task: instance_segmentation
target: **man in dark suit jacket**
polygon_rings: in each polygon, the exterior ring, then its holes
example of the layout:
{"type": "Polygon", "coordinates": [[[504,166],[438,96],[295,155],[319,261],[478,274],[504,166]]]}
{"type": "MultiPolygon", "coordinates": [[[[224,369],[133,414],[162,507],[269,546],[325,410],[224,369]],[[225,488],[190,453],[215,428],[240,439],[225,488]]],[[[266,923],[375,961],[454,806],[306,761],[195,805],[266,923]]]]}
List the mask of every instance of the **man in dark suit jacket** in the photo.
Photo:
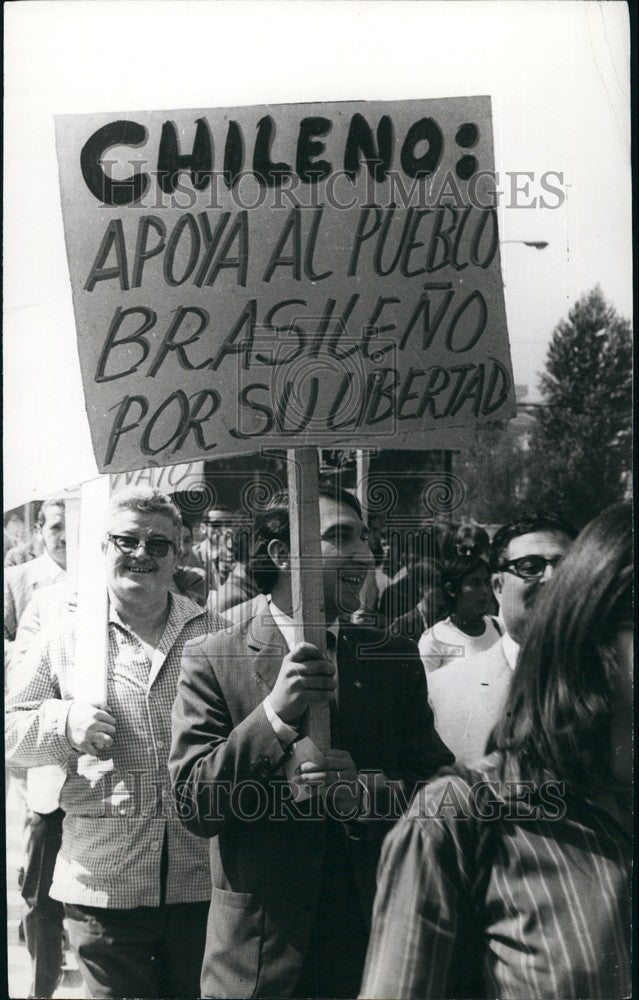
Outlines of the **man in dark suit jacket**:
{"type": "Polygon", "coordinates": [[[359,593],[371,558],[357,501],[348,493],[322,483],[319,504],[326,625],[335,638],[335,649],[324,655],[310,643],[295,643],[292,635],[288,503],[285,493],[274,498],[270,508],[257,518],[251,568],[264,595],[248,603],[233,628],[187,645],[173,715],[173,744],[169,762],[178,809],[185,825],[200,836],[210,837],[213,890],[201,984],[204,997],[345,997],[357,995],[362,972],[381,840],[419,782],[453,759],[434,731],[424,673],[413,642],[344,622],[359,606],[359,593]],[[332,748],[322,753],[295,749],[307,707],[330,702],[332,748]],[[289,785],[282,770],[290,758],[297,772],[289,785]],[[298,799],[296,789],[311,793],[298,799]]]}

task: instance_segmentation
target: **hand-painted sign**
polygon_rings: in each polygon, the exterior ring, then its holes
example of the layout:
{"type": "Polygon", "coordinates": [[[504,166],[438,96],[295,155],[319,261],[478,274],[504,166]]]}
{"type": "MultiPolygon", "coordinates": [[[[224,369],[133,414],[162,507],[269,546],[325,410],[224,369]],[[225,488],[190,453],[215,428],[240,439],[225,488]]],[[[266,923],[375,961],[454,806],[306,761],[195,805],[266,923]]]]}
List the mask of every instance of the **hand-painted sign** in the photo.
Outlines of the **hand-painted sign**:
{"type": "Polygon", "coordinates": [[[102,472],[117,472],[273,448],[302,446],[408,448],[457,447],[476,425],[513,415],[514,400],[492,183],[494,167],[490,103],[487,96],[416,101],[288,105],[188,111],[63,116],[56,120],[63,211],[85,397],[97,462],[102,472]]]}

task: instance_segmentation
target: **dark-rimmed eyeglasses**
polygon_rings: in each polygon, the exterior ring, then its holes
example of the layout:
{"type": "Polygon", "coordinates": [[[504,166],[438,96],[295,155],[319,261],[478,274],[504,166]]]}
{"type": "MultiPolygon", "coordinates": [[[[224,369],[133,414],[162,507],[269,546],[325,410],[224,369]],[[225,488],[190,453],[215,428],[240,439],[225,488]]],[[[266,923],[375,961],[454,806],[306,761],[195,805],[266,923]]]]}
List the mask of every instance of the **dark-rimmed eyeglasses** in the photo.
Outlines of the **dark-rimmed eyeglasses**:
{"type": "Polygon", "coordinates": [[[554,556],[549,559],[540,555],[528,555],[506,562],[499,566],[500,571],[510,573],[526,580],[539,579],[544,575],[547,566],[549,565],[555,568],[560,564],[563,559],[563,555],[558,555],[554,556]]]}
{"type": "Polygon", "coordinates": [[[130,535],[110,534],[109,532],[108,537],[118,551],[124,554],[133,554],[141,545],[148,555],[153,558],[162,558],[167,555],[170,547],[176,549],[175,543],[168,539],[161,537],[154,537],[143,539],[130,535]]]}

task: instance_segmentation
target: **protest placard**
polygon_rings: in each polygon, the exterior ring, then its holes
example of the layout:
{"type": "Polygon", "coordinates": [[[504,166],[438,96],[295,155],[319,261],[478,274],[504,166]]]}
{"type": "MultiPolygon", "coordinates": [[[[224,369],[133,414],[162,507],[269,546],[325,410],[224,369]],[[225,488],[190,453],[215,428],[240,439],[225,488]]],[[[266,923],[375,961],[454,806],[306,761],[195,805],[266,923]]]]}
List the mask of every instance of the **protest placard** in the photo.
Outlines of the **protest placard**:
{"type": "Polygon", "coordinates": [[[205,488],[206,482],[204,464],[201,460],[161,467],[148,467],[122,473],[113,474],[110,479],[111,492],[115,492],[126,486],[146,486],[162,490],[168,493],[196,490],[200,488],[205,488]]]}
{"type": "Polygon", "coordinates": [[[262,447],[349,446],[388,448],[459,448],[476,425],[513,415],[514,395],[501,276],[497,216],[490,190],[494,165],[490,98],[473,97],[393,102],[298,104],[256,107],[61,116],[55,120],[63,212],[86,405],[98,467],[110,473],[259,451],[262,447]]]}

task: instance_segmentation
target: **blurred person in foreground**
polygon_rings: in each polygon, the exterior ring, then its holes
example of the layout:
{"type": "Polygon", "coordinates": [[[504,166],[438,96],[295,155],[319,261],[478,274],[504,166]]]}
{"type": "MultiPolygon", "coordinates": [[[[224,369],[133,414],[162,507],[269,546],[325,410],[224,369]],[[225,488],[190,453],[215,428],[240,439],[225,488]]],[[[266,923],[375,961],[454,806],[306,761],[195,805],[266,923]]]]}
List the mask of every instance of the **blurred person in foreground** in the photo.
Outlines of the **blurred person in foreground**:
{"type": "Polygon", "coordinates": [[[630,934],[631,924],[630,890],[632,853],[632,668],[633,664],[632,515],[629,503],[607,509],[583,530],[538,603],[520,654],[506,708],[494,735],[495,752],[470,768],[447,769],[419,795],[386,840],[379,869],[379,886],[361,996],[367,998],[523,998],[617,998],[631,996],[630,934]]]}
{"type": "MultiPolygon", "coordinates": [[[[180,546],[181,516],[169,497],[154,488],[129,486],[112,496],[103,544],[109,598],[107,704],[97,706],[75,699],[75,642],[77,613],[43,628],[12,676],[7,698],[6,761],[19,766],[60,765],[65,771],[59,802],[64,813],[61,842],[49,895],[64,903],[69,937],[90,997],[197,997],[211,884],[206,845],[184,829],[172,810],[167,765],[170,742],[170,716],[185,641],[201,636],[218,623],[184,596],[170,592],[180,546]]],[[[86,670],[99,669],[99,664],[86,663],[86,670]]]]}
{"type": "Polygon", "coordinates": [[[537,601],[564,557],[576,535],[576,529],[558,513],[528,508],[520,511],[496,532],[490,554],[491,580],[504,631],[499,641],[486,650],[468,657],[454,659],[429,675],[429,697],[439,733],[455,755],[457,763],[470,763],[484,754],[488,736],[501,715],[516,664],[518,653],[537,601]]]}

